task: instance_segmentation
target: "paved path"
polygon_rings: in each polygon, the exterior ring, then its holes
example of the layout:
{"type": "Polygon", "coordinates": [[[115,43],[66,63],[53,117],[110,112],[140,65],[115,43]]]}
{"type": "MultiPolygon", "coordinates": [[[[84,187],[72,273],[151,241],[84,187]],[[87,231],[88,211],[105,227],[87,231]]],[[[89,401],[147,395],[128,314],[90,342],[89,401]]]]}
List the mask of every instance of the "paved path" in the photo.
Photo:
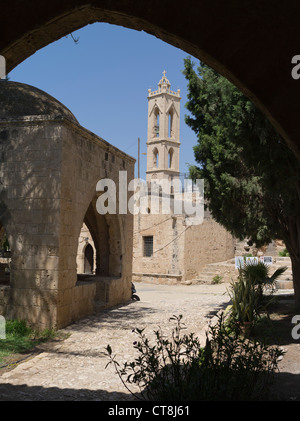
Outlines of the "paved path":
{"type": "Polygon", "coordinates": [[[11,400],[29,400],[33,401],[50,400],[110,401],[125,400],[130,400],[131,396],[116,375],[112,366],[105,369],[108,360],[103,349],[110,344],[119,362],[132,361],[135,351],[132,344],[136,337],[132,331],[134,327],[145,328],[150,337],[154,330],[160,325],[165,333],[169,332],[171,325],[167,320],[173,315],[182,315],[188,331],[194,332],[204,339],[204,333],[209,320],[217,311],[228,303],[227,284],[178,286],[155,285],[136,283],[137,293],[142,300],[138,302],[132,302],[84,319],[63,330],[71,335],[63,341],[46,346],[45,350],[31,359],[21,363],[15,368],[0,375],[0,401],[11,400]]]}

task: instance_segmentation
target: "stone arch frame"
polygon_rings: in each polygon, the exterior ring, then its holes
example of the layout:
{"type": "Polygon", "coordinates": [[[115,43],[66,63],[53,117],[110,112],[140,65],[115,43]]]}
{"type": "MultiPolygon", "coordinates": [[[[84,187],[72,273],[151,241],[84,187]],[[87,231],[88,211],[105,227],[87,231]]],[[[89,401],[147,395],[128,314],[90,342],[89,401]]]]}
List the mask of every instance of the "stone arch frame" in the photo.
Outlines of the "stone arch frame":
{"type": "Polygon", "coordinates": [[[29,0],[25,3],[13,0],[5,3],[1,9],[0,26],[2,33],[0,40],[0,54],[6,58],[7,73],[37,50],[82,27],[95,22],[106,22],[149,33],[203,61],[230,80],[260,108],[288,143],[300,160],[300,140],[298,134],[298,100],[300,93],[300,84],[295,82],[291,76],[291,59],[297,53],[300,41],[300,36],[296,19],[300,12],[300,3],[276,1],[262,3],[257,0],[251,3],[251,8],[245,3],[236,8],[236,0],[213,0],[208,3],[201,0],[192,0],[187,3],[176,0],[172,4],[172,19],[170,19],[170,6],[168,2],[161,3],[157,14],[157,0],[149,0],[147,4],[133,0],[117,0],[113,2],[106,0],[90,0],[88,4],[83,0],[68,0],[63,2],[56,0],[42,6],[38,0],[29,0]],[[249,33],[255,34],[249,38],[249,33]],[[256,66],[259,59],[260,66],[256,66]]]}
{"type": "Polygon", "coordinates": [[[122,257],[124,249],[123,244],[123,239],[121,231],[120,221],[118,215],[100,215],[96,209],[96,197],[94,196],[87,208],[83,221],[89,230],[94,243],[95,261],[96,266],[95,271],[95,275],[109,277],[122,276],[122,257]]]}

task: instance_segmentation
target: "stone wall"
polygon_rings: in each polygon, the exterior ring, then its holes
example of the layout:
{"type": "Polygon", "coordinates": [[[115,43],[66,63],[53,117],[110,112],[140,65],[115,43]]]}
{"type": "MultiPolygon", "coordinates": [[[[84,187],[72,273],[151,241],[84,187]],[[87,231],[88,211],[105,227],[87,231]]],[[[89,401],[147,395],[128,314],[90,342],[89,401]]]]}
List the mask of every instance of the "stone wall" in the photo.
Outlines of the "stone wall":
{"type": "Polygon", "coordinates": [[[202,224],[189,226],[186,223],[184,216],[164,215],[161,214],[157,215],[152,214],[144,215],[135,215],[134,222],[133,263],[133,281],[137,282],[142,281],[154,283],[162,283],[169,284],[180,283],[196,279],[198,278],[203,268],[209,263],[223,261],[234,257],[234,244],[232,236],[221,226],[210,217],[206,217],[202,224]],[[143,236],[153,236],[153,255],[150,257],[145,257],[143,251],[143,236]]]}
{"type": "Polygon", "coordinates": [[[186,281],[187,280],[199,279],[198,278],[206,264],[224,261],[234,257],[234,240],[231,234],[211,217],[206,217],[201,225],[192,226],[186,231],[185,238],[185,261],[184,259],[185,267],[184,272],[186,281]]]}
{"type": "MultiPolygon", "coordinates": [[[[77,285],[76,259],[79,235],[88,207],[97,200],[96,185],[101,178],[110,177],[118,184],[119,171],[128,170],[128,179],[133,178],[134,160],[76,123],[67,119],[43,116],[24,118],[0,122],[0,180],[2,187],[0,194],[0,220],[7,234],[12,252],[9,300],[4,317],[23,319],[39,327],[62,327],[92,311],[92,297],[96,290],[96,286],[89,283],[77,285]]],[[[131,269],[132,261],[132,215],[114,215],[110,217],[95,214],[95,221],[105,218],[108,227],[109,239],[97,238],[97,230],[94,234],[97,244],[106,241],[108,245],[109,275],[121,274],[124,300],[130,298],[131,269]]]]}
{"type": "Polygon", "coordinates": [[[158,282],[159,275],[168,275],[166,274],[176,275],[178,279],[181,279],[184,265],[184,236],[182,235],[185,228],[182,224],[180,218],[180,224],[176,219],[169,215],[151,215],[153,214],[145,215],[137,214],[134,219],[133,266],[134,281],[145,274],[145,278],[149,275],[158,282]],[[149,257],[144,256],[144,249],[143,238],[146,236],[153,236],[153,255],[149,257]]]}

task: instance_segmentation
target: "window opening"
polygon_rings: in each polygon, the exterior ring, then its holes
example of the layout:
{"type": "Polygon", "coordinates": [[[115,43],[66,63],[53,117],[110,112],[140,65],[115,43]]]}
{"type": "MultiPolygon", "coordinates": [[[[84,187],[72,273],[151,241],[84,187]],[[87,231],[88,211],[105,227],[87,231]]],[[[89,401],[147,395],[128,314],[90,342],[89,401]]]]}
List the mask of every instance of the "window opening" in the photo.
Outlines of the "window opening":
{"type": "Polygon", "coordinates": [[[144,236],[143,239],[144,245],[143,243],[144,249],[144,257],[151,257],[153,254],[153,236],[144,236]]]}

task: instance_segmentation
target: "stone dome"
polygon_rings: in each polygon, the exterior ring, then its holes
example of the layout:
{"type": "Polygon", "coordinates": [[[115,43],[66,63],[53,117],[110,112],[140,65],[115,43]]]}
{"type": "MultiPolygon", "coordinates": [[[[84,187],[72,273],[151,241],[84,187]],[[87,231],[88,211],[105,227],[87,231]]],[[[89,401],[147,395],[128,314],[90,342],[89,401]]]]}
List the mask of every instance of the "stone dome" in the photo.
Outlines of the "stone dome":
{"type": "Polygon", "coordinates": [[[26,116],[39,116],[48,115],[52,117],[64,117],[77,123],[79,123],[70,110],[52,96],[37,88],[29,85],[17,82],[2,80],[4,81],[0,81],[0,119],[7,119],[26,116]]]}

